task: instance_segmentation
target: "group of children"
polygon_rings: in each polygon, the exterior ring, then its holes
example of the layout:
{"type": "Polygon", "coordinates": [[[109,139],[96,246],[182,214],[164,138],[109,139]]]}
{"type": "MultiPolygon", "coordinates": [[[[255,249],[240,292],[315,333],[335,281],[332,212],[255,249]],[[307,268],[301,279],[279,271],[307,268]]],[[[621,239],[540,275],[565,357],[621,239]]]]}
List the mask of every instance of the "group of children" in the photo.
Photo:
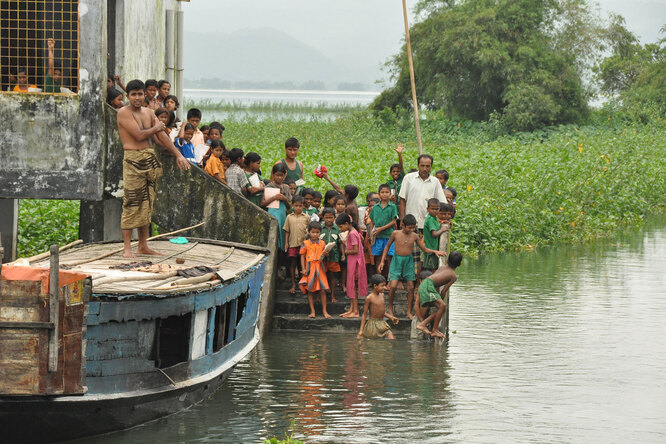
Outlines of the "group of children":
{"type": "Polygon", "coordinates": [[[195,108],[188,110],[186,120],[172,128],[173,112],[163,113],[168,100],[170,107],[178,106],[177,98],[169,95],[170,85],[165,81],[156,82],[149,80],[146,84],[146,106],[154,110],[158,118],[165,119],[166,131],[186,159],[202,168],[210,175],[274,216],[278,222],[279,277],[290,283],[289,291],[294,295],[299,288],[307,296],[311,318],[315,317],[315,302],[321,302],[323,317],[330,318],[327,308],[327,292],[333,303],[337,302],[336,289],[339,283],[343,284],[350,302],[349,310],[339,316],[361,319],[361,334],[367,337],[393,337],[384,316],[397,322],[394,312],[394,294],[403,281],[407,291],[407,316],[411,319],[416,315],[420,321],[418,329],[434,336],[444,336],[437,328],[446,307],[441,297],[455,280],[455,269],[460,263],[461,256],[454,251],[446,261],[439,240],[442,234],[450,230],[455,212],[455,190],[446,186],[449,176],[445,169],[435,172],[447,199],[444,203],[434,199],[427,200],[427,215],[421,235],[415,216],[408,214],[399,220],[400,191],[404,174],[402,157],[403,145],[395,147],[399,162],[389,168],[390,179],[366,195],[366,207],[360,210],[356,202],[359,190],[354,184],[341,187],[330,178],[325,168],[315,170],[316,175],[330,184],[332,188],[323,194],[305,186],[303,165],[297,158],[300,147],[299,141],[292,137],[285,141],[285,157],[272,166],[270,178],[264,180],[261,175],[261,156],[254,152],[245,153],[239,148],[227,149],[222,141],[223,125],[216,121],[200,128],[201,112],[195,108]],[[359,310],[358,298],[366,296],[363,314],[359,310]],[[385,314],[383,293],[388,286],[388,306],[385,314]],[[417,275],[422,281],[416,297],[417,275]],[[368,295],[368,274],[373,288],[368,295]],[[437,308],[433,314],[429,314],[429,307],[437,308]],[[416,245],[423,253],[414,254],[416,245]],[[432,331],[427,327],[433,321],[432,331]]]}

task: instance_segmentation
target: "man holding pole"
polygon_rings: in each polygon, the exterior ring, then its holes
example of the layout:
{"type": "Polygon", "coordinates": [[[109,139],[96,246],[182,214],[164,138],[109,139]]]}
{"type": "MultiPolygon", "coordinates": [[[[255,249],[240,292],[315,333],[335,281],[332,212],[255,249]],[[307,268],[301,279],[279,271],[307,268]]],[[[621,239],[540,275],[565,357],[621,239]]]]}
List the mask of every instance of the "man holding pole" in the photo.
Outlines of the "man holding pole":
{"type": "Polygon", "coordinates": [[[147,241],[155,196],[156,181],[162,174],[162,167],[156,156],[151,140],[152,138],[173,154],[180,169],[189,169],[190,165],[164,132],[165,126],[149,108],[142,107],[145,97],[145,84],[139,80],[132,80],[125,85],[129,103],[118,111],[117,119],[120,138],[124,149],[123,173],[124,189],[123,209],[121,219],[121,227],[124,244],[123,257],[131,258],[136,256],[131,250],[131,234],[133,229],[137,228],[139,241],[137,254],[160,254],[148,248],[147,241]]]}

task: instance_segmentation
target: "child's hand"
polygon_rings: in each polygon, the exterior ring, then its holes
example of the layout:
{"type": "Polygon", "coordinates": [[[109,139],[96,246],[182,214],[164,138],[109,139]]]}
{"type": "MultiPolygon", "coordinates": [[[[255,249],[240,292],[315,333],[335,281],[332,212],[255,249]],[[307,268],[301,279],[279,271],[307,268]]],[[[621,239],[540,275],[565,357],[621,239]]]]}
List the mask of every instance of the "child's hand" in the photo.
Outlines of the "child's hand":
{"type": "Polygon", "coordinates": [[[404,148],[404,144],[400,143],[399,142],[394,150],[399,154],[401,154],[403,152],[404,148]]]}
{"type": "Polygon", "coordinates": [[[382,260],[378,266],[377,269],[377,270],[380,274],[383,269],[384,265],[384,261],[382,260]]]}
{"type": "Polygon", "coordinates": [[[394,324],[395,325],[397,325],[399,323],[399,319],[397,317],[393,316],[392,315],[391,320],[394,324]]]}
{"type": "Polygon", "coordinates": [[[47,41],[47,46],[49,50],[54,49],[55,45],[55,40],[52,38],[48,38],[47,41]]]}
{"type": "Polygon", "coordinates": [[[437,256],[444,257],[447,255],[446,252],[442,251],[436,251],[435,253],[437,256]]]}
{"type": "Polygon", "coordinates": [[[361,338],[363,337],[363,333],[361,331],[357,334],[357,338],[361,338]]]}

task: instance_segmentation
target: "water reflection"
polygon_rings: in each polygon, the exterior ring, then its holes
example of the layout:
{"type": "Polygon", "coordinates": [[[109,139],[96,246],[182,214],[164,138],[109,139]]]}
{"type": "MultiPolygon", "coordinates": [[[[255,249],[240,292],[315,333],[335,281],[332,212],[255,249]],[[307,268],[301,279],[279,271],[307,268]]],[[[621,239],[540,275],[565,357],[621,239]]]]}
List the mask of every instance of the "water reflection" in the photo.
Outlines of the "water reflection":
{"type": "Polygon", "coordinates": [[[666,441],[666,338],[663,327],[666,309],[666,219],[656,219],[645,231],[584,245],[547,248],[534,252],[494,255],[466,261],[459,269],[460,277],[451,294],[451,339],[448,345],[399,339],[395,341],[357,340],[355,334],[277,333],[260,344],[247,360],[239,364],[226,385],[212,399],[181,414],[94,441],[99,442],[260,442],[263,437],[282,436],[294,420],[296,435],[310,442],[563,442],[662,442],[666,441]]]}

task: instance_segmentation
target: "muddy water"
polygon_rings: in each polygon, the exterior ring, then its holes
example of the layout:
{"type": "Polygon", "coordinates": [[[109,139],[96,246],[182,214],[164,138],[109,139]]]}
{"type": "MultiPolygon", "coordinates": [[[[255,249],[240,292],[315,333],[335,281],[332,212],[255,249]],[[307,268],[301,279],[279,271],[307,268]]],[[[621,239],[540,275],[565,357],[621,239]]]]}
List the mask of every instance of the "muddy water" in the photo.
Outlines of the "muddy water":
{"type": "Polygon", "coordinates": [[[280,436],[294,423],[295,436],[310,442],[627,442],[666,442],[666,218],[653,220],[644,230],[586,245],[545,248],[534,252],[500,254],[464,261],[452,293],[451,338],[447,346],[401,339],[394,342],[356,340],[353,334],[273,333],[237,368],[225,386],[206,402],[182,413],[137,428],[93,440],[97,442],[259,442],[265,437],[280,436]]]}

